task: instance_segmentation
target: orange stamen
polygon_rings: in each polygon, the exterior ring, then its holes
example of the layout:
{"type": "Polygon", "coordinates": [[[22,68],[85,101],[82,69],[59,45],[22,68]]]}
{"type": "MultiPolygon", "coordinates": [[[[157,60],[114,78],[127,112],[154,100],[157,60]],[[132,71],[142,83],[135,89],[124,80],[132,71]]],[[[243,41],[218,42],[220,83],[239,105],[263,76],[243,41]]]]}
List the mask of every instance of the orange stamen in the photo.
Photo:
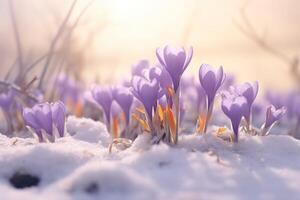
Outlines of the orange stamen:
{"type": "Polygon", "coordinates": [[[172,136],[173,136],[173,140],[175,138],[176,130],[176,124],[173,112],[168,105],[166,108],[167,118],[168,124],[170,128],[172,136]]]}
{"type": "Polygon", "coordinates": [[[146,114],[145,109],[142,107],[137,107],[136,110],[137,111],[142,114],[146,114]]]}
{"type": "Polygon", "coordinates": [[[174,95],[174,91],[172,87],[167,87],[167,92],[170,97],[173,97],[174,95]]]}
{"type": "Polygon", "coordinates": [[[162,122],[164,117],[164,114],[163,109],[159,104],[157,107],[157,111],[160,122],[162,122]]]}
{"type": "Polygon", "coordinates": [[[217,131],[218,136],[220,134],[222,134],[228,129],[224,127],[219,127],[217,131]]]}
{"type": "Polygon", "coordinates": [[[81,102],[79,100],[76,104],[75,109],[75,114],[77,117],[81,117],[83,113],[83,106],[81,102]]]}
{"type": "Polygon", "coordinates": [[[114,117],[112,123],[112,132],[114,140],[116,138],[118,138],[118,133],[119,129],[118,122],[118,118],[116,117],[114,117]]]}
{"type": "Polygon", "coordinates": [[[137,120],[142,127],[144,131],[149,132],[150,132],[150,128],[147,122],[139,117],[138,115],[134,114],[132,115],[133,119],[137,120]]]}
{"type": "Polygon", "coordinates": [[[206,122],[206,117],[204,116],[199,115],[198,120],[198,124],[197,131],[198,133],[202,133],[204,130],[206,122]]]}

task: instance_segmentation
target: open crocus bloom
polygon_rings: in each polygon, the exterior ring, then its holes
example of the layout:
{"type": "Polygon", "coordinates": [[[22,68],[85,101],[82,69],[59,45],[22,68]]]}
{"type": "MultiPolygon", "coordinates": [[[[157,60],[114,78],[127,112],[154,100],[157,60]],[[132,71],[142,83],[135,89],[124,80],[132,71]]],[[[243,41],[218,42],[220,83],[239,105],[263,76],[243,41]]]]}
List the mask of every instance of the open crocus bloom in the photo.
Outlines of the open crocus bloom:
{"type": "Polygon", "coordinates": [[[244,96],[246,99],[249,107],[249,111],[248,111],[246,116],[244,116],[248,124],[249,127],[251,123],[251,111],[252,105],[258,93],[258,81],[252,83],[252,84],[247,82],[243,84],[233,87],[230,88],[231,92],[235,94],[240,96],[244,96]]]}
{"type": "Polygon", "coordinates": [[[114,88],[112,93],[113,95],[114,100],[117,102],[123,111],[124,112],[126,121],[126,125],[129,125],[130,117],[130,111],[133,101],[133,96],[129,89],[124,87],[117,87],[115,88],[114,88]]]}
{"type": "Polygon", "coordinates": [[[132,80],[132,90],[131,90],[134,96],[143,104],[148,116],[149,120],[152,121],[152,111],[156,108],[158,97],[159,99],[159,84],[157,80],[156,79],[150,80],[148,80],[144,78],[139,76],[135,76],[132,80]]]}
{"type": "Polygon", "coordinates": [[[40,142],[48,141],[52,142],[56,141],[55,140],[56,133],[58,133],[58,136],[62,137],[64,136],[65,128],[65,107],[63,103],[61,102],[58,102],[54,103],[43,103],[37,104],[31,108],[24,108],[23,112],[23,116],[25,124],[33,130],[37,136],[40,142]]]}
{"type": "Polygon", "coordinates": [[[210,65],[206,64],[202,64],[200,67],[199,72],[199,77],[200,83],[206,94],[207,100],[207,110],[206,121],[205,125],[204,132],[206,132],[207,126],[213,111],[213,106],[215,97],[218,90],[221,86],[223,82],[225,79],[225,73],[224,75],[222,65],[216,72],[210,65]]]}
{"type": "Polygon", "coordinates": [[[106,86],[100,87],[101,86],[96,86],[92,91],[92,96],[96,103],[101,107],[104,112],[107,124],[108,128],[109,127],[110,121],[110,116],[111,106],[113,99],[112,93],[112,89],[110,86],[106,86]]]}
{"type": "Polygon", "coordinates": [[[213,103],[216,93],[222,84],[225,79],[225,74],[223,73],[223,69],[222,65],[216,72],[210,65],[206,64],[202,64],[200,67],[199,72],[199,78],[202,88],[204,89],[207,96],[208,101],[208,105],[210,105],[213,103]]]}
{"type": "Polygon", "coordinates": [[[277,109],[272,105],[267,108],[266,116],[266,120],[262,130],[262,135],[267,135],[269,131],[275,122],[281,119],[286,112],[286,108],[284,107],[280,107],[282,108],[277,109]]]}
{"type": "Polygon", "coordinates": [[[158,48],[156,52],[157,57],[160,63],[166,70],[170,75],[173,83],[173,87],[175,92],[176,92],[179,86],[181,77],[184,71],[185,71],[191,60],[193,55],[193,50],[191,46],[187,54],[184,48],[176,48],[168,45],[163,48],[158,48]]]}
{"type": "Polygon", "coordinates": [[[239,126],[242,118],[248,110],[248,104],[246,98],[242,96],[237,96],[229,95],[231,96],[226,95],[224,97],[223,95],[222,105],[222,109],[225,114],[231,121],[232,127],[234,134],[234,142],[238,142],[238,138],[239,126]]]}

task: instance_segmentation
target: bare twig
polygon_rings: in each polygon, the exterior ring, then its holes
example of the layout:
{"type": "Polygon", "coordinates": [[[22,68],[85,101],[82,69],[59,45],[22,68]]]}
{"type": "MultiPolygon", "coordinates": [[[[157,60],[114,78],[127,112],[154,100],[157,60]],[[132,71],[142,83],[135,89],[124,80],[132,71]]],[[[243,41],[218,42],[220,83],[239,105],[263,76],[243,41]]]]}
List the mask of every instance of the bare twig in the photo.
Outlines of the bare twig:
{"type": "MultiPolygon", "coordinates": [[[[89,7],[91,6],[94,1],[95,0],[90,0],[87,5],[83,8],[77,17],[75,21],[70,28],[67,35],[64,40],[63,45],[64,46],[66,46],[68,44],[72,37],[72,35],[74,31],[80,20],[89,7]]],[[[63,54],[62,59],[58,66],[58,68],[55,79],[53,85],[53,89],[51,90],[50,99],[53,99],[54,97],[54,89],[57,84],[59,76],[59,75],[63,70],[63,66],[65,62],[66,56],[67,51],[64,51],[63,54]]],[[[64,47],[63,48],[64,50],[64,47]]]]}
{"type": "Polygon", "coordinates": [[[80,20],[87,10],[92,4],[94,1],[95,0],[90,0],[88,4],[83,8],[77,17],[75,21],[71,27],[69,31],[69,35],[71,35],[71,34],[78,24],[80,20]]]}
{"type": "Polygon", "coordinates": [[[36,102],[38,102],[38,99],[32,95],[28,93],[29,92],[23,90],[23,88],[22,88],[17,85],[13,83],[5,82],[7,81],[1,81],[0,79],[0,85],[1,85],[7,88],[10,88],[19,93],[26,96],[27,97],[32,100],[36,102]]]}
{"type": "Polygon", "coordinates": [[[266,42],[264,36],[259,34],[258,33],[253,25],[247,16],[245,11],[246,7],[242,7],[240,11],[242,20],[242,23],[240,23],[235,20],[233,20],[233,21],[235,25],[240,31],[242,33],[251,40],[264,50],[280,60],[290,67],[291,71],[290,70],[291,74],[298,83],[298,86],[300,83],[300,75],[298,71],[299,65],[299,58],[297,57],[292,57],[292,58],[287,55],[266,42]]]}
{"type": "Polygon", "coordinates": [[[9,68],[9,69],[7,73],[4,78],[5,81],[7,81],[11,75],[13,71],[13,70],[16,65],[18,61],[18,57],[17,57],[9,68]]]}
{"type": "Polygon", "coordinates": [[[48,56],[46,59],[45,64],[42,71],[38,87],[40,89],[42,89],[43,81],[44,79],[52,59],[54,50],[55,50],[56,45],[60,37],[64,31],[68,21],[71,15],[76,4],[77,0],[73,0],[73,2],[71,5],[67,14],[59,28],[55,36],[50,45],[49,52],[48,51],[48,56]]]}
{"type": "Polygon", "coordinates": [[[25,76],[26,75],[36,66],[48,56],[49,54],[48,53],[44,55],[35,60],[35,61],[28,66],[24,75],[25,76]]]}
{"type": "Polygon", "coordinates": [[[23,71],[23,58],[22,47],[20,37],[19,31],[16,20],[14,7],[13,2],[13,0],[8,0],[10,13],[10,16],[13,28],[14,35],[16,43],[17,48],[19,69],[19,73],[17,77],[17,82],[22,77],[23,71]]]}

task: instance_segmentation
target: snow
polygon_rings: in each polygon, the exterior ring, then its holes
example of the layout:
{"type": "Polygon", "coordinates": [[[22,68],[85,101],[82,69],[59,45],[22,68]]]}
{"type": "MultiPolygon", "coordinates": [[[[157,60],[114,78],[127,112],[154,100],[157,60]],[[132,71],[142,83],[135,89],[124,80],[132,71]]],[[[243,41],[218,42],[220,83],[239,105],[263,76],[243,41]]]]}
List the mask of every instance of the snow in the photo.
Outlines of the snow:
{"type": "Polygon", "coordinates": [[[208,135],[181,135],[177,146],[169,146],[165,144],[149,145],[151,138],[146,134],[140,135],[134,142],[131,147],[124,150],[113,147],[111,155],[108,151],[110,137],[102,123],[82,118],[69,117],[66,126],[69,133],[67,137],[58,139],[56,143],[38,143],[32,138],[9,138],[0,134],[0,199],[86,199],[183,199],[214,199],[231,200],[244,199],[248,200],[259,199],[300,199],[300,141],[284,135],[272,135],[264,137],[241,134],[239,144],[233,144],[216,137],[213,127],[208,135]],[[9,178],[16,172],[28,173],[39,177],[41,181],[38,186],[25,189],[16,189],[10,185],[9,178]]]}

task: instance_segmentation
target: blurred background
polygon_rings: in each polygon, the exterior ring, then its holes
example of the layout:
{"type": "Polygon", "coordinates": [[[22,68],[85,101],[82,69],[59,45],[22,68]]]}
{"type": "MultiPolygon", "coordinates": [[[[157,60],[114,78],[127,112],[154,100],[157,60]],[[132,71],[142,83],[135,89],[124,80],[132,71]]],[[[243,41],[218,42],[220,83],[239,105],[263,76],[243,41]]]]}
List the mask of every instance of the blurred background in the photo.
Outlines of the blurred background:
{"type": "Polygon", "coordinates": [[[198,69],[201,63],[208,63],[215,66],[224,65],[225,71],[236,75],[238,82],[259,80],[262,89],[268,88],[280,90],[284,90],[296,87],[299,82],[295,75],[298,71],[297,56],[300,56],[300,0],[254,0],[250,1],[238,0],[114,0],[96,0],[91,2],[87,0],[79,0],[75,2],[71,0],[0,0],[0,80],[4,78],[10,70],[13,72],[20,61],[25,65],[36,64],[30,72],[30,76],[39,78],[51,46],[54,53],[50,65],[52,69],[47,71],[48,74],[54,75],[64,71],[74,73],[77,78],[92,83],[96,81],[103,83],[123,80],[126,76],[130,76],[131,65],[142,59],[148,59],[153,63],[157,62],[155,54],[156,48],[168,44],[194,48],[194,55],[191,65],[185,75],[192,74],[198,77],[198,69]],[[65,20],[72,6],[69,18],[65,20]],[[62,26],[62,34],[57,34],[62,26]]]}

